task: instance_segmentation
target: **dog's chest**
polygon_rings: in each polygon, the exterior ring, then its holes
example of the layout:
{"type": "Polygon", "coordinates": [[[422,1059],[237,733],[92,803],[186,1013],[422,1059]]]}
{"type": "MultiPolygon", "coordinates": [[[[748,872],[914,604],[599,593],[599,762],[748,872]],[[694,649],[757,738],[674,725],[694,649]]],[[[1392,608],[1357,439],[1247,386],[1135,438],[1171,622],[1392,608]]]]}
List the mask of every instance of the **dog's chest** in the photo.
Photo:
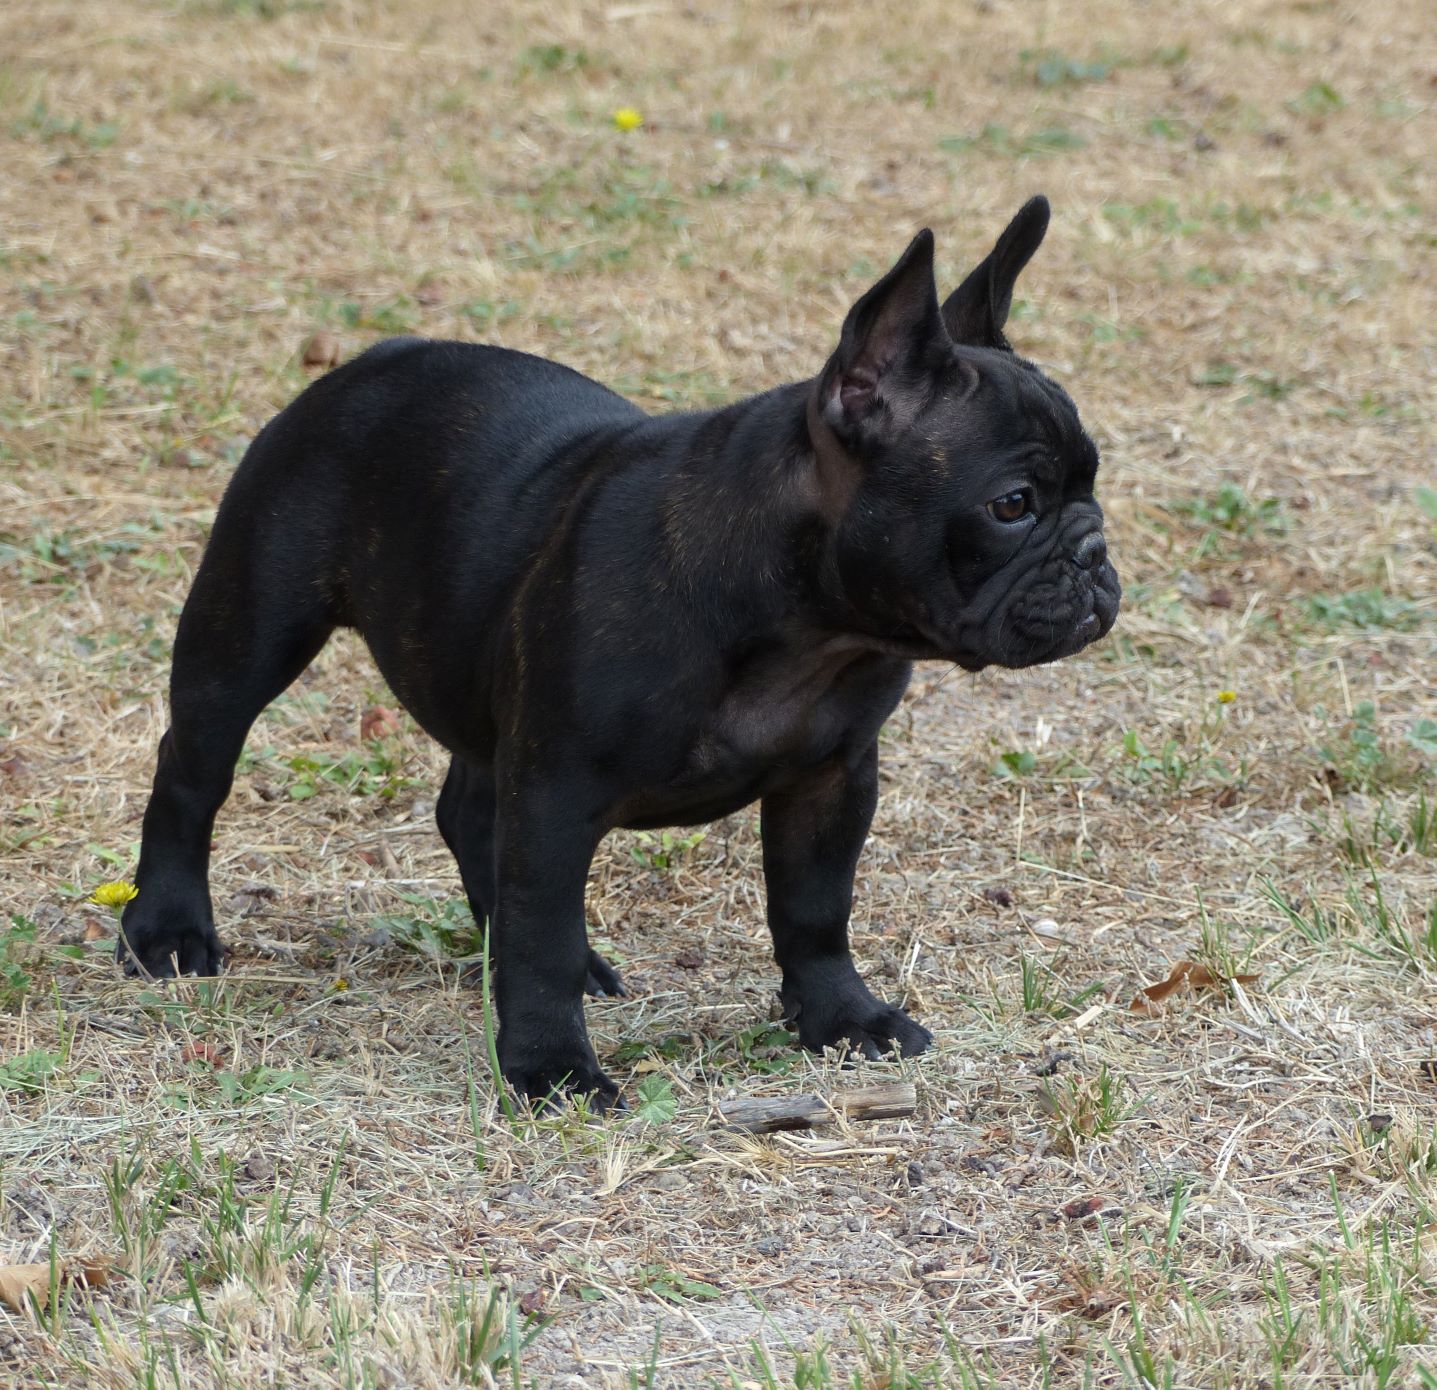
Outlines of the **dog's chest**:
{"type": "Polygon", "coordinates": [[[855,716],[861,714],[870,699],[864,678],[875,659],[869,654],[836,644],[836,650],[821,650],[801,657],[772,656],[753,660],[739,668],[705,723],[694,753],[701,766],[705,758],[742,763],[793,759],[818,761],[828,756],[855,716]]]}
{"type": "Polygon", "coordinates": [[[627,799],[621,823],[638,827],[712,820],[749,804],[806,770],[851,750],[868,747],[905,688],[910,670],[905,662],[848,650],[797,663],[767,662],[743,670],[693,729],[676,775],[627,799]]]}

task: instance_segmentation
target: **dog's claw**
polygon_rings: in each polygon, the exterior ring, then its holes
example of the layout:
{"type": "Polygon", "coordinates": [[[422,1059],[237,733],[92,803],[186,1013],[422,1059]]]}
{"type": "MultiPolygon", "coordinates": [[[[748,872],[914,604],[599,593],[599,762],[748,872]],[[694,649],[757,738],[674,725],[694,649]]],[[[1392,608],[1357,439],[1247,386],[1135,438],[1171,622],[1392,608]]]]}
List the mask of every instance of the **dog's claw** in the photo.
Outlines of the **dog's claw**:
{"type": "Polygon", "coordinates": [[[882,1015],[876,1019],[866,1019],[860,1024],[849,1026],[846,1032],[824,1045],[845,1048],[851,1053],[872,1061],[920,1055],[928,1050],[932,1042],[932,1035],[928,1030],[915,1022],[902,1010],[891,1006],[882,1006],[882,1015]]]}

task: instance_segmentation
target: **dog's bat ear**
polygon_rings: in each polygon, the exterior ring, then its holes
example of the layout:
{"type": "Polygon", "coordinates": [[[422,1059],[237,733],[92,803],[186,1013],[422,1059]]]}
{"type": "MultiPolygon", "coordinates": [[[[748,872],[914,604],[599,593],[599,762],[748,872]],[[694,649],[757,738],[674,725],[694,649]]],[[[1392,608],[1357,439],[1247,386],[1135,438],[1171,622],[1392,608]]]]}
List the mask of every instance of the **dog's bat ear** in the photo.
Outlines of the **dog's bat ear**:
{"type": "Polygon", "coordinates": [[[1012,350],[1002,331],[1010,312],[1015,281],[1043,240],[1051,217],[1047,198],[1039,194],[1028,201],[1004,230],[991,252],[966,278],[942,306],[942,318],[952,339],[959,344],[1012,350]]]}
{"type": "Polygon", "coordinates": [[[820,379],[820,407],[827,424],[836,428],[855,423],[870,413],[885,393],[885,385],[937,337],[945,338],[934,278],[934,236],[928,228],[918,233],[893,268],[853,305],[844,322],[839,345],[820,379]]]}

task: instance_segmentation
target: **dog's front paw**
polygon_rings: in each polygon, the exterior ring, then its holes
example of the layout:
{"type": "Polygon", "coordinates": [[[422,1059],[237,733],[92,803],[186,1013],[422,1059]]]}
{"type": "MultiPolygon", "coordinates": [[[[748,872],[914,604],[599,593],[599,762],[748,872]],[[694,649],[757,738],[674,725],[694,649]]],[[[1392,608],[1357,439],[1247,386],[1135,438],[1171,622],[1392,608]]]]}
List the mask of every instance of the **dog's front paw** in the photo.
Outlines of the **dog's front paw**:
{"type": "Polygon", "coordinates": [[[549,1109],[572,1097],[585,1096],[591,1110],[601,1113],[624,1107],[618,1087],[600,1068],[587,1042],[566,1047],[552,1044],[540,1047],[522,1047],[507,1041],[501,1034],[499,1050],[501,1074],[520,1099],[527,1100],[536,1112],[549,1109]]]}
{"type": "Polygon", "coordinates": [[[218,976],[224,963],[224,948],[208,915],[178,908],[164,909],[137,901],[126,910],[120,926],[116,957],[128,977],[218,976]]]}
{"type": "Polygon", "coordinates": [[[927,1051],[932,1042],[931,1032],[910,1018],[904,1010],[876,999],[860,982],[857,987],[827,995],[784,990],[785,1019],[798,1030],[800,1043],[807,1049],[818,1053],[831,1046],[873,1060],[894,1055],[911,1058],[927,1051]]]}

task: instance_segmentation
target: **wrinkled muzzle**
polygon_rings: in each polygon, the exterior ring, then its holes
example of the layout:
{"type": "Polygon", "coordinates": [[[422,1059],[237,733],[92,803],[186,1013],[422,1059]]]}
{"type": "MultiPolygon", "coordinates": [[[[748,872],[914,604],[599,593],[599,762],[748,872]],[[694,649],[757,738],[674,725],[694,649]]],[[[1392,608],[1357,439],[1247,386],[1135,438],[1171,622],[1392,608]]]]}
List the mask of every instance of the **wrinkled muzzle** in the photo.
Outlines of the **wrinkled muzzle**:
{"type": "Polygon", "coordinates": [[[1013,668],[1049,663],[1075,654],[1110,631],[1120,608],[1121,587],[1115,570],[1109,560],[1102,530],[1090,530],[1070,551],[1067,546],[1057,547],[1040,565],[1026,573],[984,626],[992,661],[1013,668]]]}

